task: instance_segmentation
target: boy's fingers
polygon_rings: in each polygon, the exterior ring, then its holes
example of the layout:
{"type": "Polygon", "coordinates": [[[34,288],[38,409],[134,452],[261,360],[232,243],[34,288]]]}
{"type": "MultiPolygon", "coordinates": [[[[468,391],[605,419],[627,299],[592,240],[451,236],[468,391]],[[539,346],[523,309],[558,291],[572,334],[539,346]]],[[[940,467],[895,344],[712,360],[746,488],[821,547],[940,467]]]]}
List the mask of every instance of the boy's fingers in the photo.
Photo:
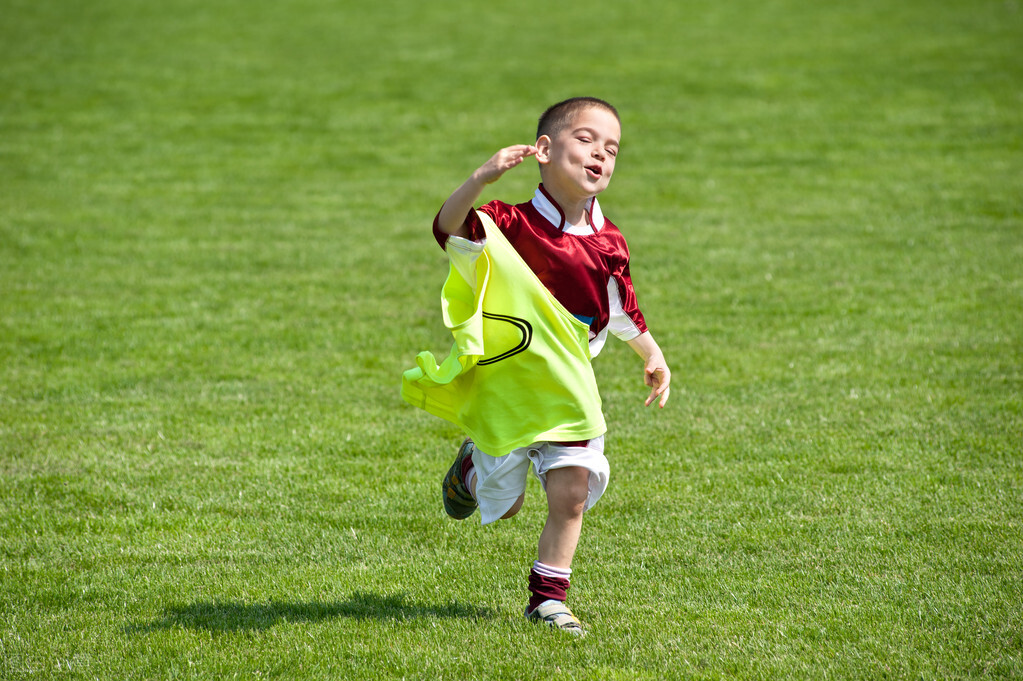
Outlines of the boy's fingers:
{"type": "Polygon", "coordinates": [[[649,406],[658,396],[660,397],[659,404],[659,408],[664,408],[668,399],[670,392],[670,387],[663,385],[653,390],[645,402],[645,406],[649,406]]]}
{"type": "Polygon", "coordinates": [[[648,386],[660,385],[660,384],[665,383],[665,376],[666,378],[665,370],[661,368],[655,368],[645,370],[645,381],[648,386]]]}
{"type": "Polygon", "coordinates": [[[520,162],[531,156],[535,155],[536,151],[535,147],[531,147],[524,144],[523,146],[515,148],[512,153],[512,157],[515,162],[520,162]]]}
{"type": "Polygon", "coordinates": [[[505,149],[498,153],[497,157],[499,164],[507,165],[508,168],[514,167],[530,156],[535,155],[537,149],[528,145],[519,145],[505,149]]]}
{"type": "Polygon", "coordinates": [[[649,406],[656,399],[660,396],[659,407],[663,408],[667,401],[670,390],[670,375],[662,368],[648,369],[645,373],[645,383],[652,388],[651,392],[645,402],[645,406],[649,406]]]}

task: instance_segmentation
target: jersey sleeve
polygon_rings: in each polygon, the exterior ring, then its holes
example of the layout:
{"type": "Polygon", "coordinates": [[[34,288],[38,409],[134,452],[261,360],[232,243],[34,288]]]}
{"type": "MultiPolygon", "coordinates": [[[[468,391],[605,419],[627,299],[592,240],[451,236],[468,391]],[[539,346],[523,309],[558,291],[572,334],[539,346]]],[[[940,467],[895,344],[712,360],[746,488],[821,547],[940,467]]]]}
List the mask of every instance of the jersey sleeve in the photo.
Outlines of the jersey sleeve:
{"type": "Polygon", "coordinates": [[[609,303],[610,307],[609,312],[608,330],[620,340],[629,341],[646,332],[647,328],[643,314],[639,308],[629,268],[628,261],[618,273],[613,273],[608,285],[609,303]]]}
{"type": "MultiPolygon", "coordinates": [[[[467,214],[465,222],[469,229],[469,241],[482,241],[485,237],[485,233],[475,209],[471,209],[467,214]]],[[[433,221],[433,234],[438,244],[443,250],[446,246],[449,235],[442,231],[438,226],[439,214],[439,210],[433,221]]]]}
{"type": "MultiPolygon", "coordinates": [[[[488,215],[501,230],[506,229],[509,219],[511,205],[495,200],[480,207],[479,210],[488,215]]],[[[469,229],[469,240],[479,242],[485,240],[486,236],[485,230],[475,209],[469,209],[464,223],[469,229]]],[[[448,235],[439,229],[438,223],[439,215],[439,210],[433,221],[433,234],[441,248],[445,248],[447,243],[448,235]]]]}

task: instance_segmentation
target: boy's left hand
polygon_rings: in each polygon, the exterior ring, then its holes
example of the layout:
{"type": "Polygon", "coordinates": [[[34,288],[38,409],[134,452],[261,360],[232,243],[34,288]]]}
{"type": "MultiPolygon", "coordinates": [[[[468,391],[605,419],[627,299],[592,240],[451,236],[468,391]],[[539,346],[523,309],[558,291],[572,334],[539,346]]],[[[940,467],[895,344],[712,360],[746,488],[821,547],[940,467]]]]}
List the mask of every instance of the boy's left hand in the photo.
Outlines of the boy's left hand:
{"type": "Polygon", "coordinates": [[[645,402],[645,406],[649,406],[659,397],[658,407],[663,409],[670,396],[670,387],[671,373],[662,357],[651,357],[646,364],[644,371],[645,384],[653,389],[645,402]]]}
{"type": "Polygon", "coordinates": [[[670,394],[670,387],[671,373],[664,358],[663,353],[649,331],[645,332],[627,342],[644,360],[644,380],[646,385],[652,388],[650,395],[645,401],[645,407],[650,405],[659,398],[659,407],[664,408],[670,394]]]}

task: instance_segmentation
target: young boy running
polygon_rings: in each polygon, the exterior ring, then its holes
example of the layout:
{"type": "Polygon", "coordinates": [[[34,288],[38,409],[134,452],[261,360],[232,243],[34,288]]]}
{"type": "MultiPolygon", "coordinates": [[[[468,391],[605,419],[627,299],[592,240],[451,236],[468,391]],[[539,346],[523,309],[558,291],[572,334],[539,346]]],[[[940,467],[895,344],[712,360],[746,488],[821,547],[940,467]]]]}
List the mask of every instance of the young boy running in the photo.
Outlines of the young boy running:
{"type": "Polygon", "coordinates": [[[600,98],[573,98],[551,106],[539,120],[536,144],[503,148],[471,175],[444,203],[434,221],[434,235],[452,262],[444,293],[444,316],[457,341],[448,359],[439,366],[430,353],[420,353],[417,368],[404,373],[402,395],[411,403],[459,424],[469,435],[442,483],[446,513],[459,520],[468,517],[479,507],[483,524],[514,516],[522,506],[528,473],[531,468],[547,494],[548,514],[529,579],[530,597],[525,616],[580,636],[584,630],[565,602],[584,513],[601,497],[608,483],[609,465],[603,451],[605,426],[589,360],[599,353],[609,332],[627,343],[643,358],[645,384],[652,388],[645,405],[658,401],[662,409],[669,398],[670,371],[638,308],[630,274],[628,249],[622,233],[603,215],[595,197],[608,187],[620,148],[621,127],[616,108],[600,98]],[[537,158],[542,182],[531,201],[514,206],[495,200],[474,211],[473,206],[485,187],[529,157],[537,158]]]}

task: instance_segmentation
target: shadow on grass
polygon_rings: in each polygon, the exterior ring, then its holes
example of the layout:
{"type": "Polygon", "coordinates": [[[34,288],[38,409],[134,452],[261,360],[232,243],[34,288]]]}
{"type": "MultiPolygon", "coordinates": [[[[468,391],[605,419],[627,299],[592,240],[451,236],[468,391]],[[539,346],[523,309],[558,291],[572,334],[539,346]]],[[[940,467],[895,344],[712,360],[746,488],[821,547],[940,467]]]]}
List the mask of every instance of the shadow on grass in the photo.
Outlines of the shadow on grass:
{"type": "Polygon", "coordinates": [[[189,605],[169,607],[161,618],[150,622],[124,626],[125,633],[136,634],[179,628],[208,630],[217,633],[264,630],[281,623],[312,622],[340,618],[391,620],[401,621],[427,618],[450,619],[487,619],[495,617],[490,610],[460,604],[440,605],[409,603],[403,595],[388,596],[366,593],[355,593],[347,601],[294,603],[274,601],[252,604],[200,601],[189,605]]]}

